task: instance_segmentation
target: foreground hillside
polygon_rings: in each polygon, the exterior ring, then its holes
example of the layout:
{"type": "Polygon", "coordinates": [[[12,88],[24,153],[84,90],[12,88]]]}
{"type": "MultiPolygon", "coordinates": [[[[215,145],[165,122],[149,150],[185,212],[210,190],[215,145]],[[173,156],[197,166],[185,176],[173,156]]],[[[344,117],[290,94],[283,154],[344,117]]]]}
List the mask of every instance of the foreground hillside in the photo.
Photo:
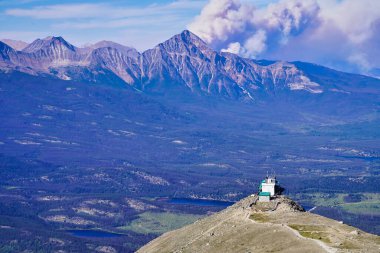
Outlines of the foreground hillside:
{"type": "Polygon", "coordinates": [[[303,212],[303,209],[290,199],[282,197],[276,201],[280,202],[265,203],[255,202],[256,198],[252,195],[240,201],[234,205],[220,212],[177,230],[166,233],[141,248],[138,252],[266,252],[364,252],[380,252],[380,237],[366,233],[355,228],[321,216],[307,212],[303,212]]]}

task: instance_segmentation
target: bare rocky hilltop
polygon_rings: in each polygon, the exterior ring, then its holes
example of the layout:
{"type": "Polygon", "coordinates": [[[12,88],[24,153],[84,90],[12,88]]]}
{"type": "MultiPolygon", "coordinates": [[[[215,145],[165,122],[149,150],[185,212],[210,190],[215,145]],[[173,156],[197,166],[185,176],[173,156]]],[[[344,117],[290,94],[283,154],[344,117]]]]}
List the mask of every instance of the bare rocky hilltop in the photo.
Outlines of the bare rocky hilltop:
{"type": "Polygon", "coordinates": [[[268,202],[257,202],[257,197],[252,195],[244,199],[222,211],[177,230],[166,233],[147,244],[137,251],[141,253],[146,252],[244,252],[351,252],[380,252],[380,237],[365,232],[337,221],[304,211],[303,208],[287,197],[281,197],[274,201],[268,202]]]}

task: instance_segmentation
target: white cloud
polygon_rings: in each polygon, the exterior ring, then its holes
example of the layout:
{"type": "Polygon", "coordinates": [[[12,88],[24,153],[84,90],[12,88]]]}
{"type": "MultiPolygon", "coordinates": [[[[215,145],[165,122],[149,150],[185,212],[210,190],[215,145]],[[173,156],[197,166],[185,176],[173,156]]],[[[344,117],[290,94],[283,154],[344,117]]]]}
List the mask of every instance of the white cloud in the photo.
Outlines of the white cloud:
{"type": "Polygon", "coordinates": [[[220,50],[223,52],[227,52],[235,54],[240,54],[241,46],[239,42],[233,42],[228,45],[228,48],[220,50]]]}
{"type": "Polygon", "coordinates": [[[227,41],[230,35],[237,32],[243,32],[246,27],[246,23],[248,23],[247,17],[252,11],[249,5],[245,5],[241,4],[238,0],[211,0],[203,9],[201,13],[195,20],[192,24],[189,25],[189,29],[196,32],[200,36],[208,43],[212,43],[220,41],[222,42],[227,41]]]}
{"type": "Polygon", "coordinates": [[[347,60],[351,63],[356,64],[359,66],[361,71],[365,72],[370,70],[371,68],[371,66],[367,59],[367,56],[363,53],[353,53],[349,55],[347,60]]]}
{"type": "Polygon", "coordinates": [[[250,37],[245,41],[244,46],[245,51],[241,52],[246,57],[250,57],[254,58],[259,54],[265,51],[267,46],[266,47],[266,42],[267,36],[265,31],[263,30],[258,30],[254,35],[250,37]]]}
{"type": "Polygon", "coordinates": [[[380,1],[374,0],[282,0],[257,8],[253,2],[239,0],[210,0],[201,13],[188,27],[192,31],[211,44],[214,48],[230,52],[237,52],[242,56],[274,59],[310,61],[333,67],[365,72],[380,65],[380,51],[378,44],[380,37],[380,1]]]}

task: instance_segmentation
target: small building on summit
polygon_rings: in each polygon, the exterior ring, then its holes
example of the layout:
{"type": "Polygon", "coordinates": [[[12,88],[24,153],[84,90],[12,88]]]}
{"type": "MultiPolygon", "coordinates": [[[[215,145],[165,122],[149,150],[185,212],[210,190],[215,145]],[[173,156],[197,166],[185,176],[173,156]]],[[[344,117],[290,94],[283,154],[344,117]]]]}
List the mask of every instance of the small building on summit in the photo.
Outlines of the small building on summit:
{"type": "Polygon", "coordinates": [[[259,201],[262,202],[270,202],[270,193],[268,192],[259,192],[259,201]]]}
{"type": "Polygon", "coordinates": [[[276,196],[279,192],[278,190],[280,187],[278,186],[278,182],[274,176],[268,176],[260,183],[259,190],[259,201],[262,202],[269,202],[271,198],[276,196]]]}
{"type": "Polygon", "coordinates": [[[276,179],[275,177],[271,177],[267,176],[265,180],[262,181],[261,186],[261,191],[264,192],[269,192],[271,197],[273,197],[276,193],[275,189],[276,187],[276,179]]]}

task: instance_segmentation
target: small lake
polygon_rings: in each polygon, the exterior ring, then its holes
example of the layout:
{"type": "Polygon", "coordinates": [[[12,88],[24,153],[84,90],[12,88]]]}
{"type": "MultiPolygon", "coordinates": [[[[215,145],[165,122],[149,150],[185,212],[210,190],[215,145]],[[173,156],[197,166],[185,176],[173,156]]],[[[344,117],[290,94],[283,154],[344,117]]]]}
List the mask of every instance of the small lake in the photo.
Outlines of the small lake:
{"type": "Polygon", "coordinates": [[[78,237],[103,238],[115,238],[124,236],[123,234],[119,234],[105,231],[97,230],[65,230],[68,232],[72,235],[78,237]]]}
{"type": "Polygon", "coordinates": [[[234,204],[234,202],[225,201],[211,200],[200,199],[184,198],[173,198],[168,201],[168,202],[174,204],[192,205],[201,206],[207,206],[222,207],[226,207],[230,206],[234,204]]]}

